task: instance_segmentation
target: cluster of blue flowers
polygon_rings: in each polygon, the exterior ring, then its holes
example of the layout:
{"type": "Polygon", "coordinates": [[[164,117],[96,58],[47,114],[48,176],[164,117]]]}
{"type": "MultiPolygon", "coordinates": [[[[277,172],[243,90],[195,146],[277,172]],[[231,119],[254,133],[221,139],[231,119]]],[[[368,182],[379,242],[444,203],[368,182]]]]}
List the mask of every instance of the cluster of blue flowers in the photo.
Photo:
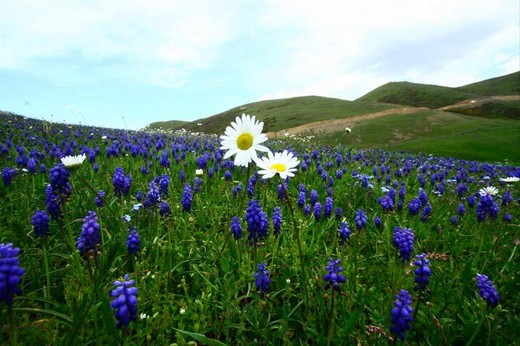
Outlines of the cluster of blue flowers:
{"type": "Polygon", "coordinates": [[[128,234],[126,242],[128,253],[133,255],[137,254],[140,250],[140,238],[138,233],[137,232],[137,227],[133,226],[135,227],[132,230],[128,229],[128,234]]]}
{"type": "Polygon", "coordinates": [[[325,289],[332,287],[333,290],[339,292],[340,290],[340,284],[346,282],[346,278],[339,273],[343,271],[343,268],[339,265],[341,261],[340,259],[335,260],[330,257],[329,264],[324,268],[329,272],[323,276],[324,279],[327,283],[325,289]]]}
{"type": "Polygon", "coordinates": [[[246,210],[246,218],[248,226],[248,233],[249,231],[248,240],[256,245],[258,241],[267,237],[268,227],[268,218],[266,213],[262,211],[260,204],[258,200],[252,200],[248,203],[248,207],[246,210]]]}
{"type": "Polygon", "coordinates": [[[415,285],[414,290],[424,290],[429,282],[429,278],[432,274],[429,265],[429,261],[426,257],[425,252],[419,255],[415,255],[416,259],[413,264],[416,267],[414,271],[415,275],[415,285]]]}
{"type": "Polygon", "coordinates": [[[114,283],[115,288],[110,292],[113,299],[111,303],[111,308],[116,310],[115,315],[118,321],[116,327],[119,328],[129,325],[130,321],[135,321],[137,316],[137,305],[138,301],[137,299],[138,289],[134,287],[135,281],[133,280],[129,280],[129,274],[126,274],[123,281],[116,280],[114,283]]]}
{"type": "Polygon", "coordinates": [[[84,218],[82,228],[80,235],[77,239],[76,247],[80,252],[81,256],[88,255],[90,251],[93,251],[94,256],[97,256],[97,247],[101,242],[101,238],[100,227],[97,215],[94,211],[89,211],[87,216],[84,218]]]}
{"type": "Polygon", "coordinates": [[[279,208],[278,206],[274,208],[272,217],[272,221],[274,233],[275,236],[278,236],[280,234],[282,223],[282,215],[280,207],[279,208]]]}
{"type": "Polygon", "coordinates": [[[495,287],[490,279],[485,275],[481,274],[477,274],[476,280],[479,291],[480,296],[486,301],[489,307],[495,307],[499,304],[500,299],[499,295],[495,287]]]}
{"type": "Polygon", "coordinates": [[[393,242],[399,252],[401,258],[403,262],[409,260],[413,251],[414,245],[414,235],[413,231],[409,228],[403,228],[396,226],[394,230],[393,237],[393,242]]]}
{"type": "Polygon", "coordinates": [[[123,196],[128,194],[130,190],[132,179],[130,174],[126,175],[122,167],[117,166],[115,169],[112,181],[114,189],[114,192],[116,196],[123,196]]]}
{"type": "Polygon", "coordinates": [[[14,248],[11,243],[8,244],[0,244],[0,302],[5,301],[8,305],[12,305],[14,295],[21,295],[21,290],[18,285],[21,283],[21,277],[24,275],[25,271],[20,265],[18,258],[19,248],[14,248]]]}
{"type": "Polygon", "coordinates": [[[390,331],[398,336],[401,340],[405,340],[406,333],[411,327],[410,323],[414,320],[412,316],[414,309],[411,307],[412,303],[412,296],[405,290],[401,290],[395,297],[394,307],[391,311],[391,322],[390,331]]]}
{"type": "Polygon", "coordinates": [[[43,211],[37,210],[33,216],[32,217],[32,224],[34,229],[35,235],[35,237],[40,237],[44,238],[48,236],[49,232],[49,219],[48,215],[46,211],[43,211]]]}
{"type": "Polygon", "coordinates": [[[269,270],[266,269],[266,263],[262,263],[257,265],[257,271],[254,275],[255,283],[256,287],[264,293],[269,291],[269,286],[271,281],[269,278],[269,270]]]}
{"type": "Polygon", "coordinates": [[[491,194],[485,194],[481,196],[477,206],[476,214],[478,222],[484,222],[487,216],[492,219],[496,219],[498,217],[499,209],[498,205],[491,194]]]}
{"type": "Polygon", "coordinates": [[[184,190],[181,199],[181,204],[183,208],[184,211],[189,212],[191,211],[192,201],[193,197],[192,196],[191,185],[187,182],[184,187],[184,190]]]}

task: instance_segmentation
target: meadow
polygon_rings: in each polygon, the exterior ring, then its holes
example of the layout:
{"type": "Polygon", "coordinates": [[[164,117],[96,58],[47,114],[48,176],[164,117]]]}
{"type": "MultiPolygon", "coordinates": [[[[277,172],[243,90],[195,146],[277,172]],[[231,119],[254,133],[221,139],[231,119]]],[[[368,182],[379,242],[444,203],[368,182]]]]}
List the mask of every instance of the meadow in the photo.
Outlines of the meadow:
{"type": "Polygon", "coordinates": [[[517,249],[520,244],[520,166],[371,148],[362,149],[340,144],[323,146],[292,138],[286,141],[269,140],[263,144],[276,153],[285,149],[300,160],[293,177],[264,179],[254,162],[243,168],[224,156],[219,137],[191,132],[138,132],[50,123],[5,114],[0,117],[0,165],[3,181],[0,185],[0,339],[4,344],[87,345],[143,345],[198,344],[219,345],[268,344],[423,345],[512,344],[520,339],[520,263],[517,249]],[[85,154],[85,162],[66,168],[60,158],[85,154]]]}

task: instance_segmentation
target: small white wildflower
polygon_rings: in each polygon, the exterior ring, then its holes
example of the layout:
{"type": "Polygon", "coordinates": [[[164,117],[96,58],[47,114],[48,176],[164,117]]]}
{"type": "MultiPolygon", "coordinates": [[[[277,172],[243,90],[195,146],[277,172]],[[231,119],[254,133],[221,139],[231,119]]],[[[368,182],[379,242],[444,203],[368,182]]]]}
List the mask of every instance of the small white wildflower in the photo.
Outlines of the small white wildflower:
{"type": "Polygon", "coordinates": [[[181,315],[185,313],[186,312],[185,308],[181,308],[180,307],[179,312],[181,315]]]}
{"type": "Polygon", "coordinates": [[[80,154],[82,155],[72,156],[66,156],[62,158],[61,157],[61,162],[67,167],[72,167],[76,166],[81,165],[86,158],[86,155],[84,154],[80,154]]]}
{"type": "Polygon", "coordinates": [[[203,170],[201,169],[196,169],[195,174],[198,176],[203,175],[203,170]]]}
{"type": "Polygon", "coordinates": [[[351,133],[352,132],[351,128],[347,127],[345,128],[345,132],[351,133]]]}
{"type": "Polygon", "coordinates": [[[520,178],[518,177],[508,177],[506,178],[500,178],[499,180],[502,182],[508,183],[512,183],[520,181],[520,178]]]}
{"type": "Polygon", "coordinates": [[[131,220],[131,216],[129,215],[124,215],[123,217],[122,215],[122,220],[128,222],[132,221],[131,220]]]}
{"type": "Polygon", "coordinates": [[[142,203],[138,203],[136,204],[132,207],[132,211],[137,211],[142,207],[142,203]]]}
{"type": "Polygon", "coordinates": [[[489,195],[494,195],[498,194],[498,189],[492,186],[489,186],[482,188],[479,190],[479,194],[482,196],[489,195]]]}

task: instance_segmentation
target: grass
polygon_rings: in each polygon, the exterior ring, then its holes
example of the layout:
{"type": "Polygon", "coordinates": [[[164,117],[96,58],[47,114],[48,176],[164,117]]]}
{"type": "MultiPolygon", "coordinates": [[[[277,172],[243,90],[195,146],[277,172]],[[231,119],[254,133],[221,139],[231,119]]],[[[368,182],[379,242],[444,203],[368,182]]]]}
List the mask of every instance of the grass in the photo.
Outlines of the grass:
{"type": "Polygon", "coordinates": [[[225,112],[206,118],[195,121],[184,128],[193,132],[200,131],[207,133],[222,133],[228,124],[243,113],[255,115],[257,119],[264,122],[264,129],[266,132],[277,131],[305,124],[311,122],[348,117],[395,108],[395,105],[389,105],[371,102],[356,102],[317,96],[299,97],[255,102],[231,109],[225,112]]]}
{"type": "Polygon", "coordinates": [[[520,126],[517,121],[506,119],[492,119],[431,110],[424,110],[419,112],[403,115],[392,115],[361,123],[355,126],[352,133],[346,135],[341,131],[319,139],[321,144],[330,145],[340,144],[355,148],[380,148],[409,151],[415,154],[428,153],[439,156],[447,156],[462,159],[496,162],[503,162],[508,159],[511,164],[520,165],[520,126]]]}
{"type": "Polygon", "coordinates": [[[459,87],[458,89],[479,94],[480,95],[492,96],[493,95],[520,95],[520,72],[516,72],[510,74],[474,83],[459,87]]]}
{"type": "Polygon", "coordinates": [[[517,121],[520,120],[520,100],[505,101],[495,100],[490,101],[478,102],[477,106],[471,103],[457,108],[450,109],[451,112],[455,112],[468,115],[481,117],[492,118],[497,118],[502,119],[504,118],[513,119],[517,121]]]}
{"type": "Polygon", "coordinates": [[[404,82],[390,82],[379,87],[357,99],[357,101],[363,101],[380,102],[404,105],[415,107],[439,108],[445,106],[454,104],[464,100],[477,97],[479,95],[472,92],[462,91],[455,88],[433,85],[404,82]]]}
{"type": "Polygon", "coordinates": [[[404,105],[415,107],[426,107],[434,109],[454,104],[464,100],[477,98],[482,96],[505,95],[516,95],[520,94],[520,72],[514,73],[455,88],[434,85],[404,82],[391,82],[383,85],[358,98],[357,101],[362,101],[381,102],[404,105]]]}
{"type": "Polygon", "coordinates": [[[507,159],[512,163],[518,164],[520,142],[517,123],[520,112],[520,100],[490,100],[489,96],[504,95],[518,95],[520,72],[507,75],[456,88],[403,82],[387,83],[355,101],[351,101],[317,96],[309,96],[256,102],[240,106],[210,117],[189,123],[153,123],[154,128],[160,126],[167,130],[174,130],[182,127],[192,132],[201,132],[211,134],[221,134],[229,123],[243,113],[256,115],[257,119],[264,122],[264,131],[275,132],[314,122],[347,118],[395,109],[395,114],[357,122],[354,134],[346,136],[341,128],[336,132],[315,135],[313,142],[326,145],[342,144],[354,148],[383,148],[454,157],[462,159],[502,162],[507,159]],[[467,99],[474,99],[478,101],[450,108],[448,112],[437,111],[436,108],[454,104],[467,99]],[[419,109],[415,112],[405,115],[399,113],[401,109],[409,106],[430,108],[430,110],[419,109]],[[427,120],[433,117],[434,121],[427,120]]]}
{"type": "MultiPolygon", "coordinates": [[[[348,146],[326,146],[269,140],[267,145],[274,150],[291,149],[301,160],[297,173],[287,184],[301,238],[303,259],[299,254],[290,211],[286,200],[279,198],[279,180],[258,179],[248,190],[247,177],[256,175],[223,159],[216,136],[176,135],[135,132],[45,123],[3,114],[0,118],[0,168],[19,168],[11,183],[0,183],[0,243],[10,243],[20,248],[19,261],[25,272],[12,308],[15,327],[10,327],[7,304],[0,300],[0,339],[10,344],[110,344],[153,345],[198,343],[215,345],[270,344],[326,344],[328,340],[386,346],[395,336],[390,333],[390,312],[398,290],[405,289],[413,295],[412,307],[417,311],[405,341],[396,344],[464,344],[472,338],[483,344],[513,344],[519,337],[520,309],[518,231],[520,185],[500,183],[499,178],[520,175],[520,167],[493,164],[375,149],[352,149],[348,146]],[[59,155],[87,153],[89,157],[71,176],[71,196],[61,200],[62,218],[50,221],[50,236],[45,240],[36,237],[30,220],[35,211],[46,209],[45,189],[50,180],[49,170],[59,162],[59,155]],[[110,305],[112,284],[128,273],[139,291],[136,320],[119,330],[110,305]],[[87,211],[94,210],[99,218],[102,239],[97,262],[86,261],[75,247],[87,211]],[[250,199],[257,200],[269,219],[268,236],[255,246],[247,241],[246,206],[250,199]],[[498,215],[477,222],[476,209],[469,201],[488,185],[496,186],[501,196],[511,192],[512,201],[493,196],[499,207],[498,215]],[[140,190],[146,198],[151,182],[169,176],[168,194],[161,194],[161,201],[168,201],[172,214],[160,216],[158,204],[135,209],[140,190]],[[414,291],[413,255],[427,253],[433,274],[424,294],[414,291]],[[415,239],[412,258],[403,261],[391,238],[396,226],[413,229],[415,239]],[[475,279],[477,273],[489,275],[500,295],[500,305],[491,309],[479,295],[475,279]],[[346,281],[338,292],[327,289],[323,277],[329,258],[340,259],[346,281]],[[115,196],[112,178],[118,165],[132,178],[128,194],[115,196]],[[423,188],[432,212],[422,218],[425,203],[418,215],[411,215],[407,206],[423,188]],[[253,275],[261,262],[266,263],[271,282],[267,293],[257,289],[253,275]],[[126,250],[127,232],[135,226],[141,238],[140,251],[135,257],[126,250]],[[324,208],[328,195],[333,200],[332,216],[315,216],[311,190],[317,192],[317,200],[324,208]],[[394,209],[385,211],[379,201],[393,185],[396,191],[394,209]],[[271,217],[276,206],[281,208],[283,220],[280,235],[275,237],[271,217]],[[95,206],[95,194],[82,182],[80,175],[95,188],[105,190],[104,207],[95,206]],[[181,201],[187,183],[193,189],[191,212],[184,210],[181,201]],[[235,215],[241,219],[242,239],[231,236],[230,223],[235,215]],[[344,220],[351,227],[350,239],[341,243],[337,229],[344,220]],[[362,208],[367,216],[366,226],[357,230],[355,214],[362,208]],[[47,284],[43,249],[48,249],[50,286],[47,284]],[[29,157],[38,160],[36,173],[26,172],[29,157]],[[310,214],[297,204],[303,190],[310,214]],[[208,158],[201,177],[195,172],[204,162],[201,157],[208,158]],[[467,209],[463,216],[456,213],[460,203],[467,209]],[[380,228],[373,222],[376,216],[382,219],[380,228]],[[342,208],[341,217],[335,218],[336,208],[342,208]],[[41,173],[39,164],[44,164],[48,171],[41,173]],[[513,222],[502,220],[508,213],[513,222]],[[130,221],[122,220],[123,215],[132,216],[130,221]],[[468,189],[460,193],[460,184],[468,189]],[[458,214],[456,224],[450,220],[458,214]]],[[[356,129],[365,137],[375,130],[364,123],[356,129]]],[[[426,113],[413,119],[420,125],[431,113],[426,113]]],[[[389,129],[402,118],[388,119],[385,126],[389,129]]],[[[456,115],[463,130],[465,116],[456,115]]]]}

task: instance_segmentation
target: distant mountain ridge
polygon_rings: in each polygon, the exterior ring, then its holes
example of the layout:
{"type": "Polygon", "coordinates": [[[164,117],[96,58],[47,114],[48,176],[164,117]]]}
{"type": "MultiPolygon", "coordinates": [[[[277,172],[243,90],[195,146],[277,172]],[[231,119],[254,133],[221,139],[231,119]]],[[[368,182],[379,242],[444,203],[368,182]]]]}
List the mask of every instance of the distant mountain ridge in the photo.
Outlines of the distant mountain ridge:
{"type": "Polygon", "coordinates": [[[381,102],[418,107],[438,108],[455,104],[464,100],[486,96],[493,96],[516,95],[520,95],[520,72],[510,74],[454,88],[435,85],[423,84],[407,82],[393,82],[387,83],[373,90],[357,99],[357,101],[366,101],[381,102]]]}
{"type": "Polygon", "coordinates": [[[185,124],[162,122],[158,127],[154,122],[146,128],[152,130],[160,127],[164,130],[174,130],[182,128],[189,131],[220,135],[235,118],[243,113],[254,115],[264,123],[264,131],[270,137],[276,139],[292,138],[309,142],[330,145],[340,144],[353,148],[375,148],[430,153],[436,155],[481,160],[501,159],[520,164],[520,78],[520,72],[506,75],[455,88],[407,82],[392,82],[384,84],[354,101],[318,96],[306,96],[253,102],[235,107],[221,113],[185,124]],[[352,132],[344,131],[348,127],[352,132]]]}
{"type": "MultiPolygon", "coordinates": [[[[257,119],[264,121],[266,131],[279,131],[317,121],[342,118],[372,113],[405,106],[414,107],[424,107],[435,109],[452,106],[461,103],[466,100],[481,99],[491,100],[486,96],[511,96],[520,95],[520,71],[514,73],[489,79],[455,88],[442,86],[407,82],[390,82],[382,85],[353,101],[317,96],[305,96],[282,99],[267,100],[249,103],[235,107],[218,114],[190,122],[166,121],[151,123],[144,129],[155,129],[160,128],[173,130],[182,128],[192,131],[218,134],[223,132],[226,126],[238,115],[245,113],[256,115],[257,119]]],[[[506,100],[465,105],[459,108],[453,106],[449,111],[472,115],[515,118],[520,118],[520,102],[510,98],[506,100]],[[474,106],[480,108],[475,111],[474,106]]]]}

